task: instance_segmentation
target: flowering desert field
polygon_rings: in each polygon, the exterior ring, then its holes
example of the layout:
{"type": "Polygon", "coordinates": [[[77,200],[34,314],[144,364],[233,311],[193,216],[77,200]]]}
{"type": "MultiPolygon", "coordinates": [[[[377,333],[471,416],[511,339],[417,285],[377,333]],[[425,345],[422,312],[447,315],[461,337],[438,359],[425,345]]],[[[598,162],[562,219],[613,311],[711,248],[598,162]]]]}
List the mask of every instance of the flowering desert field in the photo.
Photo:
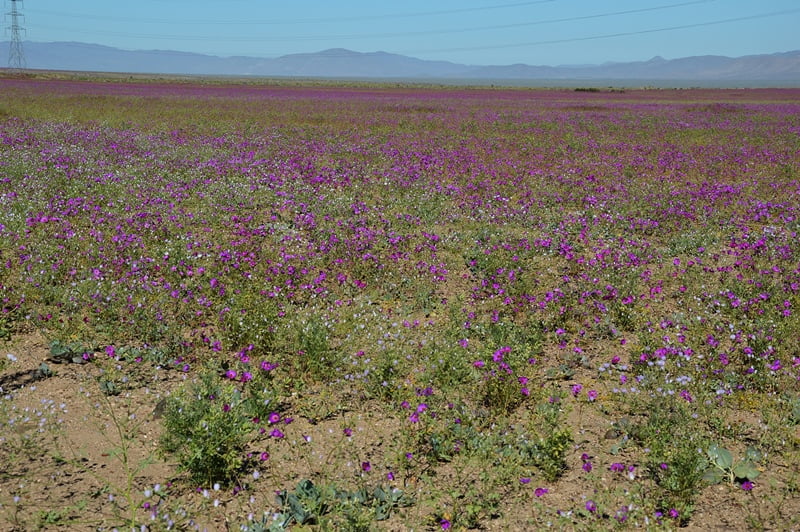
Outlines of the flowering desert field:
{"type": "Polygon", "coordinates": [[[0,526],[5,530],[423,530],[800,529],[800,89],[580,90],[472,88],[339,83],[5,75],[0,81],[0,526]]]}

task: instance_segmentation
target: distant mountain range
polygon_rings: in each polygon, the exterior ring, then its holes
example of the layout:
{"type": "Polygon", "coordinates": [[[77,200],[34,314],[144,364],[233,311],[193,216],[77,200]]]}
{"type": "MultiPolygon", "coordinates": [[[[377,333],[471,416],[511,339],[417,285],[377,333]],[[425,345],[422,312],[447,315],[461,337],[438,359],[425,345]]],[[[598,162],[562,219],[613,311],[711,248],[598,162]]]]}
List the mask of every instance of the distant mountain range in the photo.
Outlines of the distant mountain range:
{"type": "MultiPolygon", "coordinates": [[[[264,76],[378,79],[481,80],[691,80],[701,82],[733,82],[738,81],[800,83],[800,50],[771,54],[746,56],[734,58],[719,56],[695,56],[669,60],[657,56],[647,61],[573,66],[535,66],[524,64],[486,66],[460,64],[444,61],[432,61],[383,52],[362,53],[343,49],[331,49],[313,53],[292,54],[274,58],[263,58],[239,56],[226,57],[162,50],[129,51],[100,45],[75,42],[24,42],[23,46],[28,68],[47,70],[243,76],[264,76]]],[[[9,42],[0,43],[0,51],[8,50],[9,42]]]]}

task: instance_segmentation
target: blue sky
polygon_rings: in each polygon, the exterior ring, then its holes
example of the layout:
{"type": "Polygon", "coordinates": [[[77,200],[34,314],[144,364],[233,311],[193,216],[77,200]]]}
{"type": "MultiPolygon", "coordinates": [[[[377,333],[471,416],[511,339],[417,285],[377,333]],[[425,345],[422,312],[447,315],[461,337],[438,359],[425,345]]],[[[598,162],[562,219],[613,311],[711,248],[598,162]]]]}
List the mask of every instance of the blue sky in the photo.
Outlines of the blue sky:
{"type": "MultiPolygon", "coordinates": [[[[341,47],[362,52],[383,51],[423,58],[478,65],[524,63],[533,65],[596,64],[608,61],[646,60],[658,55],[668,59],[707,54],[734,56],[799,50],[800,4],[799,0],[548,0],[526,1],[502,0],[406,0],[402,2],[366,1],[305,0],[139,0],[131,3],[114,0],[25,0],[16,4],[24,15],[25,41],[80,41],[133,50],[168,49],[224,56],[239,55],[269,57],[341,47]]],[[[5,0],[5,12],[10,11],[10,0],[5,0]]]]}

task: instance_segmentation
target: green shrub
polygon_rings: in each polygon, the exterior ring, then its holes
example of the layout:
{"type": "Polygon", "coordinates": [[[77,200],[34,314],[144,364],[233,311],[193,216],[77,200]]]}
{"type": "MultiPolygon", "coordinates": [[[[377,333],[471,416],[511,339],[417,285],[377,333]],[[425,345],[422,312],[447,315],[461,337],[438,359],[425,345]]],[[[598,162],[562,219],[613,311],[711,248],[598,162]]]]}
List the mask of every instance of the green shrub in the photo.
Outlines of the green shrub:
{"type": "Polygon", "coordinates": [[[189,472],[191,479],[203,486],[216,482],[230,483],[235,481],[245,463],[245,453],[247,445],[257,434],[257,427],[254,423],[246,400],[233,383],[225,382],[215,373],[207,372],[200,375],[199,381],[184,387],[175,395],[168,399],[164,415],[164,433],[160,441],[160,449],[177,457],[181,469],[189,472]]]}

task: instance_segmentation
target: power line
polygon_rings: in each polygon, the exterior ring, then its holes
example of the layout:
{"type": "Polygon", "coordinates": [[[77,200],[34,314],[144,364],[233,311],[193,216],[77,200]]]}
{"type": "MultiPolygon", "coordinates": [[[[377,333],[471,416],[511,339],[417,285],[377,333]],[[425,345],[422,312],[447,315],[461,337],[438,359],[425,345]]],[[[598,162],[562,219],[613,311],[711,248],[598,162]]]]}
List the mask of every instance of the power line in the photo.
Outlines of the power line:
{"type": "Polygon", "coordinates": [[[800,12],[799,8],[733,18],[666,27],[591,36],[517,43],[498,45],[449,48],[445,49],[411,50],[403,51],[397,53],[429,53],[475,51],[497,49],[518,48],[543,45],[568,43],[621,37],[702,27],[731,23],[790,14],[800,12]]]}
{"type": "MultiPolygon", "coordinates": [[[[437,30],[369,35],[347,35],[268,37],[259,36],[255,37],[240,36],[230,37],[217,37],[228,42],[294,42],[298,41],[358,39],[389,37],[416,36],[426,34],[436,34],[455,33],[560,23],[638,13],[712,2],[717,0],[694,0],[664,5],[588,15],[514,23],[510,24],[445,30],[437,30]]],[[[800,12],[798,8],[717,20],[664,27],[579,37],[489,45],[482,45],[459,47],[396,51],[405,54],[458,52],[518,48],[606,39],[711,26],[791,14],[800,12]]],[[[133,38],[196,41],[208,41],[210,35],[173,35],[139,34],[105,31],[90,31],[74,30],[73,33],[116,36],[133,38]]],[[[425,14],[442,13],[516,6],[543,3],[544,2],[526,2],[481,8],[466,8],[459,10],[429,12],[425,14]]],[[[408,13],[407,16],[418,16],[424,13],[408,13]]],[[[64,29],[50,27],[48,29],[64,29]]],[[[337,20],[347,20],[345,17],[337,20]]]]}
{"type": "MultiPolygon", "coordinates": [[[[469,28],[454,30],[445,30],[438,33],[456,33],[483,30],[507,29],[566,22],[571,22],[616,16],[648,12],[705,3],[715,2],[717,0],[695,0],[685,2],[651,7],[596,14],[535,21],[469,28]]],[[[417,33],[427,33],[425,32],[414,32],[417,33]]]]}
{"type": "MultiPolygon", "coordinates": [[[[289,42],[350,40],[407,37],[430,35],[441,35],[516,28],[610,17],[656,11],[712,2],[717,0],[693,0],[683,2],[643,8],[553,19],[548,19],[497,25],[489,25],[463,28],[426,30],[403,32],[367,34],[303,35],[272,37],[249,37],[245,36],[225,37],[227,41],[242,42],[289,42]]],[[[209,39],[209,35],[138,34],[118,32],[98,31],[87,32],[78,30],[77,33],[104,35],[147,39],[156,38],[168,40],[181,40],[192,41],[209,39]]],[[[48,26],[40,26],[46,29],[61,29],[48,26]]]]}
{"type": "MultiPolygon", "coordinates": [[[[413,18],[485,11],[521,7],[556,2],[560,0],[537,0],[532,1],[466,8],[418,12],[372,15],[363,15],[343,17],[272,20],[236,20],[232,21],[218,20],[209,21],[191,20],[179,20],[180,24],[185,25],[279,25],[343,22],[406,18],[413,18]]],[[[95,15],[33,9],[29,12],[57,16],[61,18],[74,18],[104,21],[123,21],[127,23],[174,24],[179,21],[171,19],[136,18],[95,15]]]]}
{"type": "Polygon", "coordinates": [[[579,16],[568,17],[497,25],[481,26],[453,29],[424,30],[409,32],[387,33],[363,35],[339,35],[320,37],[313,37],[314,40],[377,38],[387,38],[430,35],[439,35],[516,28],[557,23],[570,22],[649,12],[706,3],[714,2],[717,0],[694,0],[685,2],[635,9],[579,16]]]}

